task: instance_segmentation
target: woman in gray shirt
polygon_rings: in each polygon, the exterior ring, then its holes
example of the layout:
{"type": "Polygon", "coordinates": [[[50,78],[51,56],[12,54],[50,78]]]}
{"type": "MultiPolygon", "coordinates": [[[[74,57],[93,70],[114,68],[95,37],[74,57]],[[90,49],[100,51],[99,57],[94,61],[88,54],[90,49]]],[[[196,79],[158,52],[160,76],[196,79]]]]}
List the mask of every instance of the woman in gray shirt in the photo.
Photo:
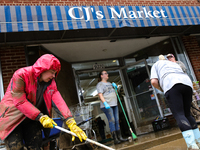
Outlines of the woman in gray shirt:
{"type": "Polygon", "coordinates": [[[101,109],[105,114],[106,115],[109,122],[110,131],[111,131],[114,140],[114,144],[118,144],[124,141],[125,141],[129,140],[127,139],[122,138],[119,123],[119,116],[117,102],[117,97],[114,89],[111,83],[106,81],[109,79],[108,74],[106,71],[101,71],[99,74],[99,82],[97,85],[97,91],[99,96],[101,100],[100,107],[101,109]]]}

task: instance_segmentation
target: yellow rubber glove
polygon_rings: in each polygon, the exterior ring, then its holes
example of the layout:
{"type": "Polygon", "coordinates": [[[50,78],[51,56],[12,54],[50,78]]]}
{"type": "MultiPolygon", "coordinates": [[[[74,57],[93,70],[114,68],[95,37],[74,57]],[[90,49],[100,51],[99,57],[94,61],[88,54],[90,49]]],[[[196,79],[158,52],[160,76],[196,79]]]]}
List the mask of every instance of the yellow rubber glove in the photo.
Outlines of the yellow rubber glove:
{"type": "Polygon", "coordinates": [[[53,125],[57,126],[57,124],[53,121],[54,120],[50,118],[46,115],[42,115],[44,116],[41,116],[39,120],[41,124],[42,124],[44,128],[53,128],[53,125]]]}
{"type": "MultiPolygon", "coordinates": [[[[75,121],[74,118],[70,118],[72,119],[68,119],[66,122],[67,127],[68,126],[70,130],[76,134],[82,143],[82,139],[86,140],[87,138],[87,137],[84,131],[77,126],[75,121]]],[[[72,136],[72,141],[76,140],[75,139],[75,136],[72,136]]]]}

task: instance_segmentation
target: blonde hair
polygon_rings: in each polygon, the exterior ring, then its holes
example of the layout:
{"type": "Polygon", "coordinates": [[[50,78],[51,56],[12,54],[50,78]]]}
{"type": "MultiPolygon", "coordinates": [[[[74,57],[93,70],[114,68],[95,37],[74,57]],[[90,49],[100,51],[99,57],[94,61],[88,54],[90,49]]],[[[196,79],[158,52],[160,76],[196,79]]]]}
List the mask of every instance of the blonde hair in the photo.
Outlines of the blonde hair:
{"type": "Polygon", "coordinates": [[[159,56],[159,60],[165,60],[167,59],[163,56],[165,55],[159,55],[158,58],[159,56]]]}

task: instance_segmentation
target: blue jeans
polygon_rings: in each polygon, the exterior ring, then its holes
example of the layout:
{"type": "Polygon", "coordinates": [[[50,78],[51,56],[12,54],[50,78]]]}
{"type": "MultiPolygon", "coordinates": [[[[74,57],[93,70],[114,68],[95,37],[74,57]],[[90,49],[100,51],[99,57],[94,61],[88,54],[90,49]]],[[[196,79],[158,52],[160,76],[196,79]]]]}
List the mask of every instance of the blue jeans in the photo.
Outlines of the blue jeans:
{"type": "Polygon", "coordinates": [[[107,117],[109,124],[110,130],[111,132],[115,131],[120,130],[119,121],[119,119],[118,106],[113,106],[109,109],[103,108],[100,109],[103,111],[107,117]]]}

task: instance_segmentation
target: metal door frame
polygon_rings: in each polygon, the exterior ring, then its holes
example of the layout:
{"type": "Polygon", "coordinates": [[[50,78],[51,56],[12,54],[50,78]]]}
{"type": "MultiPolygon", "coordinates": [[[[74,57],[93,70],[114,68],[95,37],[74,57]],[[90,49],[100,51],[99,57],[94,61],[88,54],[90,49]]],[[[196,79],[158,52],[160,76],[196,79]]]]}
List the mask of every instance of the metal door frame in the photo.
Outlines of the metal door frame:
{"type": "MultiPolygon", "coordinates": [[[[138,128],[136,121],[135,115],[133,111],[132,104],[131,106],[130,98],[134,95],[129,96],[128,89],[126,88],[130,88],[130,83],[128,82],[129,85],[126,84],[125,80],[127,80],[122,70],[134,65],[138,64],[139,63],[144,62],[144,63],[146,67],[147,73],[149,77],[150,80],[150,74],[147,64],[146,59],[141,59],[143,60],[140,60],[136,62],[129,64],[119,68],[120,76],[125,94],[127,100],[125,102],[127,109],[127,111],[129,115],[128,115],[130,120],[135,120],[133,121],[135,128],[138,128]]],[[[155,96],[158,109],[161,116],[162,117],[163,117],[163,113],[159,102],[158,98],[156,94],[155,88],[152,86],[153,88],[153,92],[155,96]]]]}
{"type": "MultiPolygon", "coordinates": [[[[73,68],[72,68],[75,81],[76,89],[79,102],[80,106],[82,106],[81,97],[80,99],[79,90],[79,83],[77,82],[80,82],[78,75],[76,72],[77,71],[73,68]]],[[[82,92],[81,91],[81,93],[82,93],[82,92]]]]}

